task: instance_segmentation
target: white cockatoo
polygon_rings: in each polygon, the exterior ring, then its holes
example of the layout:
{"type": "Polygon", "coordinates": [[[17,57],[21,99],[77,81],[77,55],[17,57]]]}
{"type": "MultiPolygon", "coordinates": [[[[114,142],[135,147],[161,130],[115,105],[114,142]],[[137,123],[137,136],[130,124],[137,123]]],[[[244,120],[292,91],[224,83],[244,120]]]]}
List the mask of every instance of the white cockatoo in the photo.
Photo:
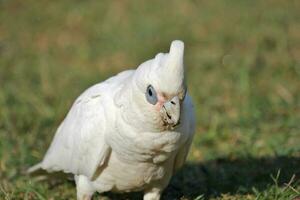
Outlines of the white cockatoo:
{"type": "Polygon", "coordinates": [[[101,193],[108,191],[117,192],[144,191],[144,200],[159,200],[163,190],[168,184],[174,172],[182,166],[186,159],[193,137],[195,125],[194,109],[185,84],[183,59],[184,55],[184,42],[176,40],[172,42],[169,53],[159,53],[154,58],[143,63],[135,70],[127,70],[89,88],[78,97],[64,120],[58,128],[54,138],[42,162],[29,169],[29,173],[39,169],[43,169],[49,172],[58,171],[74,174],[77,188],[77,200],[90,199],[95,191],[101,193]]]}

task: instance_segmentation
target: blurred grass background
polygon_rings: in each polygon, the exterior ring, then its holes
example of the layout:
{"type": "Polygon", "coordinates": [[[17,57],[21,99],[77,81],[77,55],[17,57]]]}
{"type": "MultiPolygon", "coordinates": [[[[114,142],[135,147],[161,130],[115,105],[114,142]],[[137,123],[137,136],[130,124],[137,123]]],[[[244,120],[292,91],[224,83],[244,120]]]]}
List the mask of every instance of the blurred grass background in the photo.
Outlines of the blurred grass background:
{"type": "MultiPolygon", "coordinates": [[[[186,47],[186,68],[189,90],[194,100],[197,113],[197,130],[188,163],[174,179],[164,194],[164,199],[290,199],[299,195],[300,155],[300,1],[294,0],[260,0],[174,1],[91,1],[74,1],[68,0],[54,1],[40,0],[42,1],[0,0],[0,199],[75,199],[75,186],[70,182],[39,181],[24,174],[25,170],[31,165],[41,160],[57,128],[77,96],[88,87],[109,77],[125,69],[134,68],[159,52],[167,52],[171,41],[175,39],[184,40],[186,47]]],[[[140,194],[116,195],[108,194],[110,199],[141,199],[140,194]]]]}

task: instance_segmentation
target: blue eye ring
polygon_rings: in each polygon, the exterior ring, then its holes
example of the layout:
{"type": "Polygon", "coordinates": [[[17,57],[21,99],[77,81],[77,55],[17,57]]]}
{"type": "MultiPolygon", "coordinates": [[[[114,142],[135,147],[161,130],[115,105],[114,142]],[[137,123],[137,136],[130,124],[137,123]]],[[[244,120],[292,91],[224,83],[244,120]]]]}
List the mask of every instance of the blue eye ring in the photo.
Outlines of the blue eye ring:
{"type": "Polygon", "coordinates": [[[150,104],[155,105],[157,102],[158,101],[156,92],[153,86],[151,85],[150,84],[147,88],[146,92],[145,96],[146,94],[146,99],[150,104]]]}

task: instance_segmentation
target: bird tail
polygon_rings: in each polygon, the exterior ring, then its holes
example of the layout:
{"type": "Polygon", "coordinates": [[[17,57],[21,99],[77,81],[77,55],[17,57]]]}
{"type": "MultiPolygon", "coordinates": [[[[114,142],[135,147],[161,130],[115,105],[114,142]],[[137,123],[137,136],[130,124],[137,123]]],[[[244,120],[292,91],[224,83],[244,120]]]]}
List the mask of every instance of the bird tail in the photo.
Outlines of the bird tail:
{"type": "Polygon", "coordinates": [[[31,167],[27,170],[27,173],[30,174],[40,169],[42,169],[42,163],[41,162],[31,167]]]}

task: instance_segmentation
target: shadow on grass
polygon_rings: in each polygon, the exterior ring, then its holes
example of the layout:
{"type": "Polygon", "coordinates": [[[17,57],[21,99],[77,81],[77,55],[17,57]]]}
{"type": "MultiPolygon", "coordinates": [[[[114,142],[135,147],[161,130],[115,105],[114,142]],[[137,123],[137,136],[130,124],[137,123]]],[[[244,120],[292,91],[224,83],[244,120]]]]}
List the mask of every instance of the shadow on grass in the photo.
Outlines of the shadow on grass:
{"type": "MultiPolygon", "coordinates": [[[[266,158],[252,158],[238,159],[222,158],[202,163],[187,163],[183,168],[172,180],[170,184],[164,193],[162,199],[169,200],[179,199],[183,196],[192,199],[202,195],[207,198],[214,196],[218,196],[222,193],[238,194],[253,193],[253,187],[260,191],[267,189],[267,187],[274,184],[274,180],[270,177],[276,175],[280,169],[280,175],[278,179],[278,184],[282,185],[289,182],[292,176],[295,175],[295,182],[300,180],[300,157],[290,157],[280,156],[282,157],[266,158]]],[[[111,200],[130,199],[142,199],[142,193],[121,194],[123,195],[107,193],[111,200]]]]}

